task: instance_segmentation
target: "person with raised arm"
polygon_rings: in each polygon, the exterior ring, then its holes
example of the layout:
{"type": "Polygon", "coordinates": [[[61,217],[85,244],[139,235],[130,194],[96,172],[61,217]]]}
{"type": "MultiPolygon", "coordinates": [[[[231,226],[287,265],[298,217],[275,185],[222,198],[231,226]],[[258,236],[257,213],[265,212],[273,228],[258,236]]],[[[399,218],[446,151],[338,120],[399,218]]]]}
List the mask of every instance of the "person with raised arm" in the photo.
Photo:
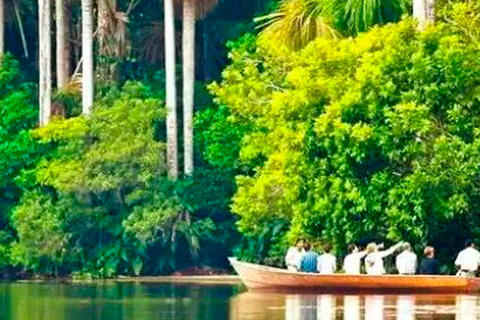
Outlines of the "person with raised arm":
{"type": "Polygon", "coordinates": [[[367,253],[366,249],[363,251],[359,251],[358,247],[354,244],[349,244],[348,247],[349,254],[345,257],[344,262],[343,268],[345,272],[345,274],[360,274],[361,272],[361,259],[365,257],[367,253]]]}
{"type": "Polygon", "coordinates": [[[367,253],[365,260],[365,265],[366,273],[370,275],[381,275],[386,273],[384,266],[384,262],[383,259],[388,256],[394,253],[403,243],[400,242],[386,250],[378,251],[379,247],[377,244],[373,243],[368,244],[366,249],[367,253]]]}

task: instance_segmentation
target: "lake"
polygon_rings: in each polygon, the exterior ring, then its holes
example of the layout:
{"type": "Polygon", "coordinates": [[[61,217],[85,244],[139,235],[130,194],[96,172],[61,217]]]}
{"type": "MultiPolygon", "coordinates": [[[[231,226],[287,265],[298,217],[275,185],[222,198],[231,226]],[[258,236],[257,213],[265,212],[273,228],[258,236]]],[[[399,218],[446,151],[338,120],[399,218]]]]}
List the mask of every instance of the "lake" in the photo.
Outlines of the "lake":
{"type": "Polygon", "coordinates": [[[142,320],[151,319],[200,319],[209,320],[232,319],[262,320],[271,319],[299,320],[368,319],[380,320],[395,319],[450,319],[461,320],[480,319],[480,296],[470,295],[336,295],[327,294],[311,295],[249,292],[240,284],[215,285],[157,283],[100,282],[86,283],[54,283],[17,282],[0,284],[0,320],[32,320],[47,319],[51,320],[128,319],[142,320]]]}

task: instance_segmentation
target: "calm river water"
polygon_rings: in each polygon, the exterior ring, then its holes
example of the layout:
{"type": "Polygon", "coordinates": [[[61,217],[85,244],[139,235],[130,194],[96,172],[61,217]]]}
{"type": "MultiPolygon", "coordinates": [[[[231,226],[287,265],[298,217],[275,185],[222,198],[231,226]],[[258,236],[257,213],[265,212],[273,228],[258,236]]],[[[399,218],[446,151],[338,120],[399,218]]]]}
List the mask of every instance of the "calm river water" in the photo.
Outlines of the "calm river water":
{"type": "Polygon", "coordinates": [[[386,295],[313,295],[279,294],[248,292],[240,285],[225,285],[217,286],[140,283],[108,283],[86,284],[28,283],[0,283],[0,319],[17,320],[28,320],[47,319],[51,320],[128,319],[142,320],[151,319],[200,319],[211,320],[230,319],[234,320],[243,319],[259,320],[274,319],[303,320],[346,319],[350,320],[371,319],[377,320],[398,319],[480,319],[480,296],[468,295],[386,295]]]}

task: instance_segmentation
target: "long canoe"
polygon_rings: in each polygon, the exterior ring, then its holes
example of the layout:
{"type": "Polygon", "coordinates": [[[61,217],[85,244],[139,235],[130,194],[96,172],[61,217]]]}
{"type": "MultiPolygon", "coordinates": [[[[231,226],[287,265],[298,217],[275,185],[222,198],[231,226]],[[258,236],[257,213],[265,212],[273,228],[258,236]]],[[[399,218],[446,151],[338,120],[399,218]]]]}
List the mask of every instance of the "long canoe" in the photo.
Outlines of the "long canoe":
{"type": "Polygon", "coordinates": [[[276,291],[295,291],[336,292],[340,291],[355,292],[414,292],[455,293],[476,292],[480,291],[480,278],[438,275],[380,275],[376,276],[368,275],[349,275],[341,274],[323,275],[312,273],[293,272],[283,269],[269,267],[250,263],[242,262],[235,258],[229,258],[230,263],[238,274],[245,285],[250,289],[256,289],[276,291]]]}

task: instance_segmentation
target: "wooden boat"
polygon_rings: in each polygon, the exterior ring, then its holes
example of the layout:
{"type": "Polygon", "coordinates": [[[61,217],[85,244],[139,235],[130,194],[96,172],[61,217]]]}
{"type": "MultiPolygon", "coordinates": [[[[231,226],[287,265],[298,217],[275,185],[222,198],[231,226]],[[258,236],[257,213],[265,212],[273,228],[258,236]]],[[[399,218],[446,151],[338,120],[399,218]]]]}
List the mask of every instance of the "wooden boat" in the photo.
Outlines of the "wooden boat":
{"type": "Polygon", "coordinates": [[[475,292],[480,291],[480,278],[475,278],[452,276],[437,275],[433,276],[429,275],[380,275],[376,276],[368,275],[349,275],[341,274],[323,275],[312,273],[293,272],[283,269],[269,267],[240,261],[235,258],[229,258],[230,263],[238,274],[245,285],[250,289],[257,289],[275,291],[303,291],[326,292],[337,292],[341,291],[354,292],[422,292],[449,293],[456,293],[475,292]]]}

